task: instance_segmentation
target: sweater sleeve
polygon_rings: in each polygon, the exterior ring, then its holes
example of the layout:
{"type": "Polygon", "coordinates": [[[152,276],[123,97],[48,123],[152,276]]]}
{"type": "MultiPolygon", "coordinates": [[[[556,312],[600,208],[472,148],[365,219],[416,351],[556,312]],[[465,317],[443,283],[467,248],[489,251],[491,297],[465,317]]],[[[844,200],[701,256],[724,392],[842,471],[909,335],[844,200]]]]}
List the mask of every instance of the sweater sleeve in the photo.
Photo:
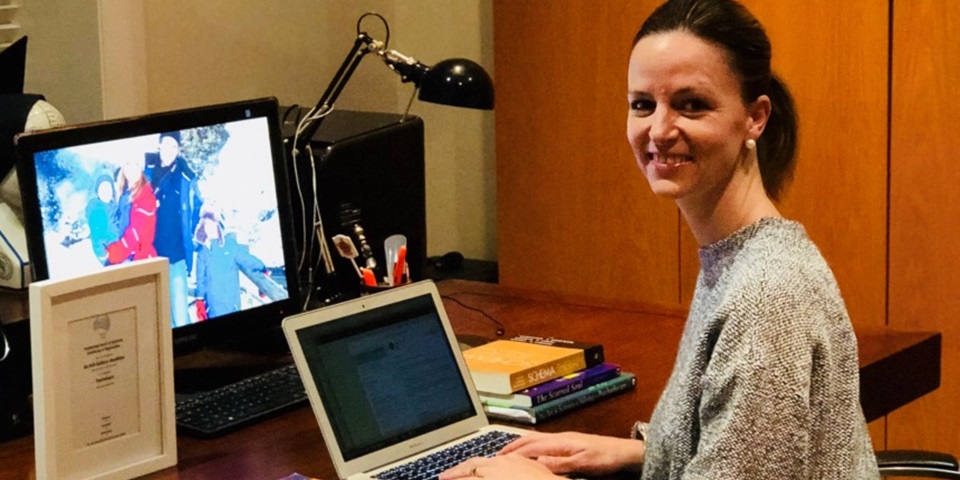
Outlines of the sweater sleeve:
{"type": "Polygon", "coordinates": [[[716,341],[701,382],[703,395],[699,407],[700,437],[695,454],[684,473],[684,479],[804,479],[809,478],[812,457],[810,436],[811,408],[810,395],[817,336],[810,328],[823,313],[805,307],[795,293],[772,298],[765,296],[762,286],[752,298],[743,298],[731,303],[735,308],[725,314],[715,337],[716,341]]]}

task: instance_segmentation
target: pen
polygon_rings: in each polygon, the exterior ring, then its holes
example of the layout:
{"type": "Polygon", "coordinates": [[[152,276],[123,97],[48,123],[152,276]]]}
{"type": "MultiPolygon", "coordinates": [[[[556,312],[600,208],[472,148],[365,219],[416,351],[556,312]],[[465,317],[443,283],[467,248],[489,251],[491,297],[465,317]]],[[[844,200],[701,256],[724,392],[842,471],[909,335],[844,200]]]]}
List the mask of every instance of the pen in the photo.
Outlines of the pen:
{"type": "Polygon", "coordinates": [[[372,270],[366,267],[362,267],[361,269],[364,285],[372,287],[377,287],[377,282],[375,276],[372,270]]]}
{"type": "Polygon", "coordinates": [[[406,252],[406,245],[402,245],[398,248],[397,255],[397,259],[394,265],[393,278],[393,285],[397,286],[402,284],[403,274],[406,268],[405,260],[406,252]]]}

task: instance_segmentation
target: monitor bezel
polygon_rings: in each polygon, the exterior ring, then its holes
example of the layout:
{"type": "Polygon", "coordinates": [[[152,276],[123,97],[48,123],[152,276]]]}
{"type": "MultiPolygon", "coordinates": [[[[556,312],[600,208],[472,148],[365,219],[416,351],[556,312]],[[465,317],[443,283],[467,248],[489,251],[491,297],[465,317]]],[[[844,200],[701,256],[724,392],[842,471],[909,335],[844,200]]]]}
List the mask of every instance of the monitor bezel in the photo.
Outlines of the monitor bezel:
{"type": "Polygon", "coordinates": [[[302,311],[293,224],[293,213],[288,182],[287,160],[279,123],[279,106],[274,97],[211,105],[96,122],[72,125],[21,134],[15,138],[17,157],[16,169],[23,207],[24,225],[33,282],[50,278],[43,240],[38,188],[33,153],[79,145],[192,128],[265,116],[268,124],[277,200],[277,206],[289,298],[258,307],[228,314],[212,319],[173,329],[174,355],[180,355],[210,346],[229,345],[231,341],[253,335],[264,329],[279,328],[283,318],[302,311]]]}

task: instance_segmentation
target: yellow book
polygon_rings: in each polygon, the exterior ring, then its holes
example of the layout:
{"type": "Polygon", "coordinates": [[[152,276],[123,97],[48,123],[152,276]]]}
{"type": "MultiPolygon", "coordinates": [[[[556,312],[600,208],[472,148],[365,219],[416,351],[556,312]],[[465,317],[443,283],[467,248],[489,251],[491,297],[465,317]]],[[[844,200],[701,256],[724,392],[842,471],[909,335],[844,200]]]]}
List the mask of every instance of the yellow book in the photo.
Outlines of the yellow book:
{"type": "Polygon", "coordinates": [[[586,365],[583,350],[505,340],[498,340],[466,350],[463,354],[477,390],[491,393],[508,394],[584,369],[586,365]]]}

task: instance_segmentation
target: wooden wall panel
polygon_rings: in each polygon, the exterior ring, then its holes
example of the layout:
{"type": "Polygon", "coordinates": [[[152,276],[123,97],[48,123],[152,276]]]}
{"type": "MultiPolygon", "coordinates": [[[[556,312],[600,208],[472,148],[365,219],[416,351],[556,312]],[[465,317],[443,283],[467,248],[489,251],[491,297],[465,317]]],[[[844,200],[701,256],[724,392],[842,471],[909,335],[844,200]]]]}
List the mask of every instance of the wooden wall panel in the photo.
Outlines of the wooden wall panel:
{"type": "MultiPolygon", "coordinates": [[[[832,0],[745,0],[744,4],[754,13],[765,27],[773,45],[773,69],[784,79],[794,95],[800,117],[800,142],[795,177],[780,205],[783,215],[803,223],[833,269],[846,301],[853,323],[858,326],[883,326],[885,322],[886,215],[887,57],[888,8],[886,0],[839,2],[832,0]]],[[[683,297],[686,302],[691,298],[699,263],[696,254],[696,245],[691,235],[683,235],[683,297]]]]}
{"type": "Polygon", "coordinates": [[[890,448],[930,448],[960,454],[960,381],[960,320],[960,257],[957,244],[960,239],[960,173],[957,153],[960,149],[960,137],[956,132],[956,117],[960,104],[955,90],[960,78],[960,45],[955,37],[960,28],[960,3],[955,0],[895,0],[894,12],[890,203],[889,322],[891,327],[940,331],[943,335],[943,358],[940,390],[888,416],[890,448]]]}
{"type": "Polygon", "coordinates": [[[497,157],[498,253],[501,284],[516,287],[529,287],[605,298],[642,299],[675,303],[679,301],[678,262],[678,214],[673,203],[654,198],[635,164],[626,140],[626,69],[633,35],[656,2],[630,2],[495,0],[494,9],[497,157]]]}

